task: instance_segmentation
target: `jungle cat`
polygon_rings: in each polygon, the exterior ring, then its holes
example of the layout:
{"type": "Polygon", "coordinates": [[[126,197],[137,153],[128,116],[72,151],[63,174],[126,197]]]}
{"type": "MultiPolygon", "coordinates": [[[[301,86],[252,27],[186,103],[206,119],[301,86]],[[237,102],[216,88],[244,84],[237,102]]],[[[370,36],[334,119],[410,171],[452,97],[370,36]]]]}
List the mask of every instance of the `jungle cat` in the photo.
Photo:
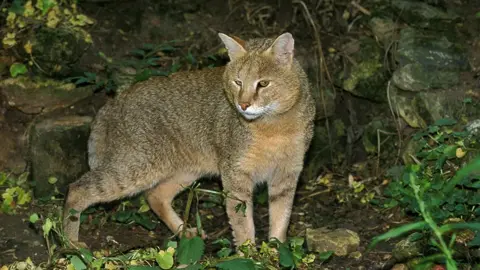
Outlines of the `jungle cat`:
{"type": "MultiPolygon", "coordinates": [[[[79,214],[91,205],[110,201],[144,192],[151,208],[173,233],[179,233],[184,223],[171,206],[172,200],[183,188],[202,176],[217,175],[221,177],[223,189],[230,194],[225,202],[226,210],[233,233],[236,248],[248,239],[255,243],[252,195],[255,184],[267,182],[269,198],[269,237],[285,241],[298,179],[303,167],[304,156],[312,138],[315,109],[306,74],[294,57],[294,39],[288,31],[275,38],[263,38],[244,41],[237,37],[218,33],[227,50],[230,60],[226,66],[194,71],[178,72],[166,77],[154,77],[134,85],[106,103],[99,111],[92,125],[88,148],[90,170],[70,185],[64,208],[64,229],[69,240],[73,243],[79,243],[79,214]],[[238,199],[246,204],[246,212],[236,211],[238,199]]],[[[197,231],[189,228],[190,237],[197,231]]]]}

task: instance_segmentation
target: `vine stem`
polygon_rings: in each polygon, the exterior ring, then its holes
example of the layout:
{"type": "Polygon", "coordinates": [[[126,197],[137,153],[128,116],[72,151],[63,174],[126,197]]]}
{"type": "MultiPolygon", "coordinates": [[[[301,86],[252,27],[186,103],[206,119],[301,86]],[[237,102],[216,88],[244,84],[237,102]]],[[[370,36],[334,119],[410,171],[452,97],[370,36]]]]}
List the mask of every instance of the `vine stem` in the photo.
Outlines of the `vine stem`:
{"type": "Polygon", "coordinates": [[[420,211],[424,219],[432,229],[438,241],[437,245],[440,249],[445,255],[447,263],[447,270],[456,270],[458,269],[453,258],[452,252],[449,249],[447,245],[443,239],[442,234],[439,228],[427,210],[424,202],[421,197],[420,193],[420,189],[416,182],[417,175],[410,171],[409,176],[410,184],[414,192],[417,201],[419,205],[420,211]]]}

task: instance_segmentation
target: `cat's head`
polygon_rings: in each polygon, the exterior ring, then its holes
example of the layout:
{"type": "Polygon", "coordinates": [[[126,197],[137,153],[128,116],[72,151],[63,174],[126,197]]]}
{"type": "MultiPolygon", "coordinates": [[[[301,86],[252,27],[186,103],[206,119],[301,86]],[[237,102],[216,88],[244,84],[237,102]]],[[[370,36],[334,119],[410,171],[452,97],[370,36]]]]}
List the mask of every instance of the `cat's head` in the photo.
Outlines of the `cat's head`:
{"type": "Polygon", "coordinates": [[[230,60],[226,67],[224,75],[224,86],[227,97],[232,104],[243,117],[248,120],[254,120],[266,116],[274,116],[284,113],[292,108],[296,103],[299,97],[302,88],[300,76],[305,75],[294,58],[294,40],[291,34],[287,32],[279,36],[275,39],[255,39],[244,41],[235,36],[231,37],[219,32],[219,35],[227,50],[230,60]]]}

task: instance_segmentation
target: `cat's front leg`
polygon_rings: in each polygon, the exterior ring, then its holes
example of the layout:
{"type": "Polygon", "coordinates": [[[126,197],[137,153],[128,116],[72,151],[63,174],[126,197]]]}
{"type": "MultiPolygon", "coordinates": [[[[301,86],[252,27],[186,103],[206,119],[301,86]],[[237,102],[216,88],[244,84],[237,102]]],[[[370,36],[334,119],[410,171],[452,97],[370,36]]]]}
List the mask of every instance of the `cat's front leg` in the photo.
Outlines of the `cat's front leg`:
{"type": "Polygon", "coordinates": [[[253,204],[252,200],[253,192],[253,184],[251,179],[247,174],[241,173],[234,173],[227,175],[222,175],[222,179],[224,191],[227,192],[226,205],[226,210],[233,233],[234,240],[236,248],[242,244],[247,240],[249,240],[253,243],[255,243],[255,231],[253,217],[253,204]]]}
{"type": "Polygon", "coordinates": [[[269,204],[269,222],[270,220],[269,238],[276,238],[282,242],[285,242],[287,235],[287,231],[290,219],[299,173],[288,173],[282,172],[277,174],[268,182],[269,204]]]}

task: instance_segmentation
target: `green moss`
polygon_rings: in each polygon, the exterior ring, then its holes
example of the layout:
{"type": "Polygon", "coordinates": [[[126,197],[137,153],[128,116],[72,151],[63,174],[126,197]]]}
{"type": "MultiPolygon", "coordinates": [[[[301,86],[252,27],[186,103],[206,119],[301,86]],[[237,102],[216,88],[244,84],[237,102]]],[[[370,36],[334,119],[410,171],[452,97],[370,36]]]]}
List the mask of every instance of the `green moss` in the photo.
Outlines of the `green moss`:
{"type": "Polygon", "coordinates": [[[37,89],[49,87],[52,87],[58,90],[71,91],[76,88],[75,84],[71,83],[67,83],[60,81],[55,80],[46,78],[36,77],[32,80],[31,78],[23,76],[13,78],[9,78],[0,82],[0,86],[14,86],[19,87],[25,89],[37,89]]]}

